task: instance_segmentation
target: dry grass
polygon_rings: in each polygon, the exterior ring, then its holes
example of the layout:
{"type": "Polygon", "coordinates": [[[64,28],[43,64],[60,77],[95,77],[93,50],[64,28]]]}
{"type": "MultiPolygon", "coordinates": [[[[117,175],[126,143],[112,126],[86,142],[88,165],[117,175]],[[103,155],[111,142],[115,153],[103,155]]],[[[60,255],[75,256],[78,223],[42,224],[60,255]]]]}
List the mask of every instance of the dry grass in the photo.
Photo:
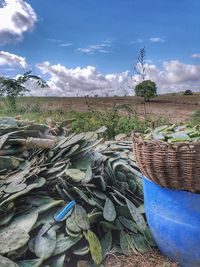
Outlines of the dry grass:
{"type": "Polygon", "coordinates": [[[171,261],[160,254],[158,250],[153,250],[149,252],[144,254],[138,254],[136,255],[134,254],[128,257],[126,256],[118,256],[114,254],[110,253],[107,258],[105,262],[105,267],[153,267],[178,267],[177,263],[172,263],[171,261]]]}
{"type": "MultiPolygon", "coordinates": [[[[89,98],[79,97],[70,98],[64,97],[65,98],[53,97],[24,97],[19,100],[21,105],[26,105],[30,106],[39,105],[40,109],[45,111],[52,110],[50,111],[59,110],[70,111],[87,112],[90,106],[96,109],[105,110],[113,106],[113,104],[127,104],[139,114],[144,115],[144,104],[142,99],[138,97],[93,97],[89,98]]],[[[200,94],[197,93],[191,96],[185,96],[181,94],[171,94],[161,95],[153,99],[146,104],[147,113],[155,114],[155,117],[162,116],[168,117],[171,122],[180,122],[188,119],[195,111],[200,110],[200,94]]]]}

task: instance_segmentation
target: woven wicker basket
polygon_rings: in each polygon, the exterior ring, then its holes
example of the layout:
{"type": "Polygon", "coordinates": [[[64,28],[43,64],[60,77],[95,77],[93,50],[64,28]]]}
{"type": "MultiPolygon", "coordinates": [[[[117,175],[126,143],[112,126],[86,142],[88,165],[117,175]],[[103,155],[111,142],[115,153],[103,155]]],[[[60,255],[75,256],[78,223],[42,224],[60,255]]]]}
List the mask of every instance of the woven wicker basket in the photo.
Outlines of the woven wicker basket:
{"type": "Polygon", "coordinates": [[[138,139],[136,135],[132,134],[133,142],[133,147],[136,158],[137,163],[140,169],[144,176],[156,183],[164,187],[177,189],[182,190],[187,190],[193,192],[200,192],[200,142],[190,143],[176,143],[176,145],[161,141],[146,141],[138,139]]]}

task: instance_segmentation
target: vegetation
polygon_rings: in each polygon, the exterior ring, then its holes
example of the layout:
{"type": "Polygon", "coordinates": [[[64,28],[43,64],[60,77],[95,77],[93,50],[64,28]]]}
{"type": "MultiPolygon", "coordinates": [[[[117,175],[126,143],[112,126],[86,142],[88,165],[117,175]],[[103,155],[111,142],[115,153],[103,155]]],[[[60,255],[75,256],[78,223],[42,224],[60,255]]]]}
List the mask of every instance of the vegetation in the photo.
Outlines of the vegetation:
{"type": "Polygon", "coordinates": [[[184,95],[193,95],[193,92],[192,91],[188,89],[189,90],[185,90],[184,93],[184,95]]]}
{"type": "Polygon", "coordinates": [[[137,74],[141,76],[143,81],[145,80],[146,72],[145,65],[145,61],[146,51],[144,46],[140,51],[140,52],[137,59],[138,59],[138,63],[134,66],[134,70],[135,70],[137,74]]]}
{"type": "Polygon", "coordinates": [[[200,125],[200,110],[199,110],[195,112],[192,116],[190,120],[190,124],[191,126],[200,125]]]}
{"type": "Polygon", "coordinates": [[[143,97],[145,102],[148,101],[149,101],[149,99],[156,96],[157,94],[157,88],[155,82],[154,82],[150,80],[144,80],[144,81],[140,83],[137,86],[136,84],[135,91],[135,95],[138,96],[143,97]]]}
{"type": "Polygon", "coordinates": [[[0,266],[50,266],[54,267],[75,266],[99,266],[109,252],[117,246],[121,249],[121,254],[129,255],[134,252],[143,253],[155,248],[155,244],[151,237],[144,212],[144,206],[142,186],[142,174],[137,166],[132,154],[132,142],[124,142],[104,143],[101,137],[102,129],[98,132],[93,132],[69,135],[67,131],[69,120],[52,127],[45,124],[35,124],[31,122],[12,118],[4,119],[0,118],[1,150],[8,157],[0,157],[1,174],[0,187],[1,191],[0,200],[0,266]],[[55,227],[51,227],[55,217],[57,223],[55,227]],[[98,144],[99,150],[95,149],[98,144]]]}
{"type": "Polygon", "coordinates": [[[41,78],[39,76],[33,75],[32,76],[31,71],[29,71],[21,75],[16,78],[11,78],[0,76],[0,96],[3,97],[4,97],[5,102],[9,108],[9,109],[14,110],[16,110],[16,100],[18,96],[22,96],[27,92],[30,90],[26,88],[25,83],[29,80],[31,79],[36,80],[38,85],[42,87],[46,87],[47,85],[45,81],[41,78]]]}
{"type": "Polygon", "coordinates": [[[134,67],[134,69],[138,75],[142,78],[142,82],[138,84],[135,88],[135,95],[138,96],[143,97],[144,101],[144,110],[145,118],[147,114],[146,105],[146,101],[149,101],[149,99],[157,95],[157,90],[156,85],[153,81],[149,80],[145,80],[146,74],[146,70],[145,66],[146,62],[145,63],[146,51],[144,46],[140,51],[139,55],[138,56],[138,62],[134,67]]]}
{"type": "MultiPolygon", "coordinates": [[[[133,130],[138,131],[144,131],[147,127],[151,127],[152,121],[155,121],[155,125],[158,126],[163,124],[168,123],[168,119],[162,116],[159,117],[159,119],[155,119],[150,113],[144,118],[142,117],[127,105],[123,105],[113,104],[112,107],[103,109],[95,110],[89,105],[89,112],[79,112],[67,110],[62,107],[53,109],[49,109],[54,105],[52,104],[46,106],[43,98],[41,103],[39,99],[31,98],[26,98],[29,100],[25,102],[26,99],[22,98],[23,99],[19,99],[18,105],[16,110],[6,109],[4,104],[0,106],[0,116],[14,116],[12,117],[20,116],[24,119],[32,120],[36,122],[43,123],[50,120],[54,122],[60,122],[67,119],[75,119],[71,126],[71,131],[75,132],[92,131],[97,129],[105,125],[108,129],[106,133],[106,139],[113,139],[117,134],[124,133],[130,135],[133,130]],[[42,102],[45,106],[45,107],[41,104],[42,102]]],[[[48,103],[51,103],[51,99],[48,99],[48,103]]]]}

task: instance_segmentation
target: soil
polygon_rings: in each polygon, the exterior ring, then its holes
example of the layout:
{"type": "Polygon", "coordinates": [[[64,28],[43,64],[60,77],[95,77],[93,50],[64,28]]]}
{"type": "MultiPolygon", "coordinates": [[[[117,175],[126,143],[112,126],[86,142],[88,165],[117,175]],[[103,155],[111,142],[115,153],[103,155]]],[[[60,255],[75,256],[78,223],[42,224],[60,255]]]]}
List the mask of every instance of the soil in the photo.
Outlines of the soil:
{"type": "MultiPolygon", "coordinates": [[[[39,104],[41,109],[45,111],[48,110],[62,110],[70,111],[87,112],[91,107],[95,110],[105,110],[112,107],[114,103],[115,104],[128,104],[135,111],[142,116],[144,115],[144,102],[142,98],[136,97],[75,97],[71,98],[65,97],[61,98],[57,97],[37,97],[33,98],[27,97],[21,98],[21,103],[29,104],[30,105],[39,104]]],[[[196,93],[191,96],[185,96],[182,94],[173,94],[161,95],[157,97],[152,99],[145,104],[147,113],[153,114],[156,117],[164,116],[168,118],[171,123],[182,122],[188,119],[195,111],[200,110],[200,93],[196,93]]]]}
{"type": "Polygon", "coordinates": [[[178,267],[179,265],[170,261],[170,260],[165,257],[157,250],[153,250],[144,254],[138,254],[136,255],[134,254],[130,256],[118,256],[114,254],[110,253],[107,258],[105,262],[105,267],[178,267]]]}

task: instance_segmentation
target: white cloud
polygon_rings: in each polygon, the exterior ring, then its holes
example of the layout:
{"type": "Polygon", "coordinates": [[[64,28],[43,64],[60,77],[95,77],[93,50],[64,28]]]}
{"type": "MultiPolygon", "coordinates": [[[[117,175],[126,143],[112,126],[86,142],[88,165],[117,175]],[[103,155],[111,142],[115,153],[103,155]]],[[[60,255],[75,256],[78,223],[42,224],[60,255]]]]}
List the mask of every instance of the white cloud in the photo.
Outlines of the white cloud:
{"type": "MultiPolygon", "coordinates": [[[[163,62],[162,67],[163,68],[159,68],[155,65],[151,64],[146,64],[145,69],[146,67],[146,72],[147,74],[146,79],[150,79],[156,82],[158,88],[158,92],[160,93],[175,92],[182,91],[188,89],[190,89],[196,91],[200,91],[200,65],[195,65],[185,64],[177,60],[173,60],[171,61],[167,61],[163,62]]],[[[136,83],[142,80],[140,78],[138,75],[134,75],[134,78],[136,83]]]]}
{"type": "Polygon", "coordinates": [[[32,90],[31,95],[46,95],[73,96],[80,95],[78,96],[93,95],[105,96],[130,94],[130,92],[133,92],[133,83],[127,71],[122,73],[110,74],[104,75],[98,72],[94,66],[88,66],[84,68],[76,67],[78,68],[70,69],[59,64],[55,65],[52,65],[48,62],[44,62],[36,66],[45,74],[51,75],[49,81],[48,79],[49,88],[42,89],[38,88],[32,90]]]}
{"type": "Polygon", "coordinates": [[[200,59],[200,54],[194,53],[196,54],[194,54],[190,57],[200,59]]]}
{"type": "Polygon", "coordinates": [[[153,43],[160,43],[165,42],[165,39],[158,37],[153,37],[149,38],[149,41],[153,43]]]}
{"type": "Polygon", "coordinates": [[[107,41],[104,41],[98,44],[95,44],[89,45],[85,47],[76,49],[76,51],[83,53],[90,54],[94,54],[95,52],[104,53],[110,53],[110,49],[108,49],[112,46],[112,42],[109,40],[105,40],[107,41]]]}
{"type": "Polygon", "coordinates": [[[59,39],[52,38],[48,38],[46,39],[50,42],[56,43],[60,43],[63,42],[59,39]]]}
{"type": "Polygon", "coordinates": [[[3,4],[0,8],[0,45],[3,45],[22,40],[23,36],[23,33],[27,31],[32,29],[34,25],[37,20],[36,14],[31,6],[26,2],[22,0],[4,0],[3,4]]]}
{"type": "Polygon", "coordinates": [[[131,44],[143,43],[144,42],[143,39],[137,38],[139,39],[135,39],[137,40],[131,42],[131,44]]]}
{"type": "Polygon", "coordinates": [[[59,47],[67,47],[72,46],[72,43],[63,43],[59,44],[59,47]]]}
{"type": "Polygon", "coordinates": [[[23,57],[7,52],[4,51],[0,51],[0,66],[8,66],[24,68],[24,69],[29,66],[27,64],[26,62],[26,59],[23,57]]]}
{"type": "MultiPolygon", "coordinates": [[[[71,69],[59,64],[55,65],[52,65],[48,62],[44,62],[36,66],[46,75],[51,75],[48,81],[49,87],[42,89],[34,86],[34,84],[31,85],[32,90],[31,95],[68,96],[81,96],[90,95],[92,96],[97,95],[102,96],[125,95],[133,95],[135,85],[141,82],[141,77],[136,74],[131,77],[130,73],[127,71],[120,73],[112,73],[104,75],[97,71],[95,67],[89,66],[82,68],[79,67],[71,69]]],[[[150,79],[156,82],[159,93],[176,92],[188,89],[195,91],[200,91],[200,65],[191,65],[182,63],[178,60],[164,61],[161,68],[159,68],[153,64],[146,64],[145,68],[147,74],[146,79],[150,79]]]]}

